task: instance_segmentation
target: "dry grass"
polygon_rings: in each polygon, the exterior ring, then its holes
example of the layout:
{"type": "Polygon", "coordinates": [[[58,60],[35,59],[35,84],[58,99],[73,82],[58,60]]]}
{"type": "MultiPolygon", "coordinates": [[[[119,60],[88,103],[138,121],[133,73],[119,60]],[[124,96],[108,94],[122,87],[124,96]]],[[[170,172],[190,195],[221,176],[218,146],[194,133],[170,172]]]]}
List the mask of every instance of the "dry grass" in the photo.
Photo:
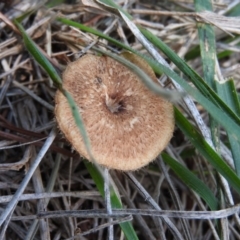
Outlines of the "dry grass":
{"type": "MultiPolygon", "coordinates": [[[[56,89],[47,75],[32,58],[26,50],[18,31],[10,20],[28,11],[35,10],[32,14],[23,21],[23,25],[29,35],[48,58],[60,74],[68,63],[78,58],[79,51],[86,51],[85,46],[94,42],[101,46],[106,46],[106,40],[97,41],[97,37],[69,27],[54,20],[57,15],[65,17],[95,28],[146,54],[146,52],[122,21],[117,17],[101,10],[84,5],[78,1],[73,4],[62,4],[47,9],[43,2],[40,4],[35,1],[17,1],[0,2],[0,31],[1,36],[0,45],[0,185],[0,212],[2,213],[28,173],[32,163],[38,158],[39,162],[36,169],[19,200],[2,226],[0,235],[0,239],[43,239],[107,239],[107,218],[88,217],[88,213],[93,213],[97,216],[96,210],[103,209],[105,205],[104,200],[97,191],[94,183],[80,157],[71,148],[57,129],[54,117],[54,97],[56,89]],[[44,211],[57,211],[59,210],[90,210],[80,218],[73,215],[60,218],[46,218],[36,219],[38,213],[44,211]],[[82,232],[93,232],[83,236],[82,232]],[[46,153],[41,156],[42,148],[46,153]]],[[[208,210],[205,204],[196,194],[192,192],[163,164],[161,160],[157,159],[154,164],[134,173],[110,172],[126,208],[144,210],[153,209],[178,210],[187,210],[193,212],[199,210],[208,210]]],[[[195,20],[195,15],[181,15],[176,12],[178,8],[189,10],[193,9],[192,1],[177,1],[157,3],[159,1],[119,1],[134,17],[134,21],[150,29],[182,57],[192,48],[198,44],[195,20]],[[148,10],[159,10],[158,14],[148,10]]],[[[208,220],[184,220],[180,218],[163,218],[151,216],[145,217],[138,215],[133,217],[133,225],[140,239],[172,239],[173,236],[169,228],[169,220],[176,227],[185,239],[218,239],[216,222],[208,220]]],[[[166,152],[180,159],[184,158],[190,169],[199,170],[199,176],[211,187],[215,186],[216,178],[213,173],[205,176],[205,172],[212,172],[211,168],[200,156],[192,154],[193,148],[177,128],[174,137],[166,152]]],[[[218,49],[225,49],[236,52],[226,59],[221,60],[221,66],[224,77],[233,77],[238,83],[240,74],[239,61],[239,48],[236,43],[229,45],[220,41],[218,45],[218,49]]],[[[240,239],[238,219],[233,218],[222,220],[222,225],[228,224],[231,239],[240,239]]],[[[239,33],[236,26],[232,32],[227,23],[223,30],[217,30],[217,38],[220,39],[229,33],[239,33]]],[[[123,218],[115,218],[114,239],[125,239],[118,224],[123,218]]],[[[189,64],[201,74],[201,60],[198,56],[189,64]]],[[[226,10],[226,4],[214,6],[220,11],[226,10]]],[[[163,77],[162,82],[167,87],[171,86],[168,80],[163,77]]],[[[202,112],[202,117],[207,121],[206,115],[202,112]]],[[[209,16],[199,16],[205,18],[209,16]]],[[[117,51],[122,49],[113,49],[117,51]]]]}

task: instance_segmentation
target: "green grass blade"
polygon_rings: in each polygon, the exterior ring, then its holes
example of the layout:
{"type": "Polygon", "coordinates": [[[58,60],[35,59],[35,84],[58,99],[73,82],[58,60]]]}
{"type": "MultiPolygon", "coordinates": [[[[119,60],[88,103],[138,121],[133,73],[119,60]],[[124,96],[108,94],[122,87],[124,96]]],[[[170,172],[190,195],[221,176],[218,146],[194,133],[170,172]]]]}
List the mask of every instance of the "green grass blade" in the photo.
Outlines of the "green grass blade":
{"type": "MultiPolygon", "coordinates": [[[[217,81],[216,88],[217,86],[217,91],[221,97],[232,110],[239,116],[240,116],[240,105],[238,97],[238,94],[234,84],[234,80],[230,80],[223,83],[218,83],[217,81]]],[[[235,168],[238,176],[240,177],[240,145],[238,141],[237,141],[227,132],[229,138],[229,142],[230,144],[234,162],[235,168]]]]}
{"type": "Polygon", "coordinates": [[[212,210],[217,210],[218,208],[218,201],[210,189],[194,174],[189,170],[174,159],[172,158],[168,155],[164,153],[161,153],[162,157],[165,163],[167,163],[175,173],[185,184],[199,195],[207,204],[210,208],[212,210]]]}
{"type": "Polygon", "coordinates": [[[147,38],[168,57],[179,69],[179,70],[187,76],[195,86],[204,96],[210,100],[216,105],[222,108],[222,110],[226,112],[230,116],[240,123],[239,119],[223,101],[218,96],[215,91],[213,91],[197,73],[182,59],[164,43],[157,37],[151,33],[147,30],[140,28],[141,31],[145,36],[147,38]]]}
{"type": "Polygon", "coordinates": [[[82,118],[78,109],[78,107],[75,102],[70,93],[63,89],[62,91],[65,97],[67,98],[69,106],[70,106],[72,114],[74,118],[76,125],[77,125],[84,142],[85,145],[87,149],[89,155],[91,156],[91,150],[90,141],[87,134],[82,118]]]}
{"type": "Polygon", "coordinates": [[[106,9],[110,12],[112,12],[116,14],[118,14],[118,11],[121,11],[122,12],[129,17],[131,17],[126,11],[113,1],[111,0],[95,0],[95,2],[99,4],[102,8],[106,9]]]}
{"type": "MultiPolygon", "coordinates": [[[[66,90],[62,89],[62,82],[60,77],[53,66],[51,64],[38,48],[34,42],[30,39],[21,25],[16,20],[15,23],[21,32],[26,48],[43,69],[46,71],[53,81],[61,90],[67,99],[76,123],[79,129],[84,141],[86,147],[90,152],[90,142],[80,114],[76,105],[72,97],[66,90]]],[[[87,167],[91,170],[90,174],[94,176],[93,177],[98,188],[99,189],[104,189],[104,184],[103,180],[99,171],[96,166],[91,163],[88,164],[93,167],[87,167]]],[[[120,225],[122,229],[125,234],[127,239],[137,240],[138,238],[133,228],[131,223],[127,222],[125,223],[121,223],[120,225]]],[[[112,197],[111,195],[113,205],[111,206],[114,208],[120,208],[122,207],[120,199],[118,199],[116,193],[113,193],[112,197]]]]}
{"type": "Polygon", "coordinates": [[[240,146],[239,142],[237,142],[230,134],[229,138],[229,142],[231,147],[231,150],[233,158],[235,169],[238,176],[239,178],[240,176],[240,153],[239,155],[240,151],[240,146]]]}
{"type": "MultiPolygon", "coordinates": [[[[185,61],[187,62],[196,58],[199,57],[200,53],[200,49],[199,45],[198,45],[194,47],[186,53],[185,57],[185,61]]],[[[234,52],[230,50],[222,50],[224,51],[219,51],[217,54],[217,58],[218,60],[228,57],[230,57],[234,52]]],[[[231,44],[231,42],[233,42],[239,37],[230,37],[224,41],[222,41],[226,44],[231,44]]],[[[239,44],[236,45],[239,46],[239,44]]]]}
{"type": "Polygon", "coordinates": [[[206,158],[211,165],[221,174],[236,191],[240,194],[240,180],[237,176],[236,174],[225,162],[209,145],[204,139],[201,135],[189,122],[177,108],[175,108],[175,116],[178,127],[180,128],[185,135],[191,142],[196,148],[201,155],[206,158]]]}
{"type": "Polygon", "coordinates": [[[222,99],[226,102],[229,107],[239,116],[240,116],[240,105],[238,97],[238,94],[234,84],[234,82],[231,78],[230,80],[226,81],[223,83],[221,83],[217,82],[217,90],[222,99]],[[224,89],[223,87],[224,85],[224,89]]]}
{"type": "Polygon", "coordinates": [[[199,0],[194,0],[195,8],[197,12],[205,11],[206,10],[211,11],[213,10],[212,7],[211,1],[207,0],[203,1],[199,0]]]}
{"type": "Polygon", "coordinates": [[[21,25],[18,21],[14,20],[15,25],[17,26],[21,33],[23,38],[24,43],[26,47],[29,52],[39,64],[48,74],[54,83],[59,87],[61,86],[62,82],[62,81],[56,70],[52,65],[41,52],[38,47],[32,40],[31,37],[30,39],[21,25]]]}
{"type": "Polygon", "coordinates": [[[239,17],[240,15],[240,3],[238,3],[235,7],[230,9],[227,14],[227,16],[234,16],[239,17]]]}
{"type": "Polygon", "coordinates": [[[50,0],[49,2],[48,0],[46,4],[45,4],[47,8],[52,8],[61,4],[64,3],[64,0],[50,0]]]}
{"type": "MultiPolygon", "coordinates": [[[[199,40],[203,71],[204,79],[208,86],[214,90],[216,90],[216,86],[214,78],[215,76],[215,70],[216,52],[215,35],[213,27],[209,24],[205,23],[197,23],[198,33],[199,40]]],[[[210,128],[212,140],[217,151],[218,151],[220,143],[219,140],[220,133],[219,129],[219,125],[211,116],[209,120],[210,124],[210,128]]],[[[205,10],[210,11],[212,11],[212,6],[210,1],[209,0],[205,0],[204,2],[197,0],[194,1],[195,4],[195,8],[197,12],[201,12],[205,10]]]]}
{"type": "MultiPolygon", "coordinates": [[[[103,198],[104,196],[104,181],[101,175],[92,163],[88,161],[84,161],[84,163],[95,183],[98,189],[98,190],[102,196],[103,198]]],[[[125,235],[126,239],[131,240],[137,240],[138,238],[130,222],[124,222],[126,223],[121,223],[120,225],[125,235]]],[[[116,193],[112,192],[111,193],[111,206],[114,208],[118,208],[116,209],[122,208],[122,204],[116,193]]]]}
{"type": "Polygon", "coordinates": [[[200,45],[201,54],[203,70],[204,78],[207,84],[213,89],[215,89],[215,83],[214,79],[215,69],[215,59],[216,55],[215,50],[215,36],[214,31],[211,25],[199,23],[198,26],[198,33],[200,45]]]}
{"type": "MultiPolygon", "coordinates": [[[[219,96],[239,117],[240,109],[236,91],[233,81],[229,81],[221,84],[217,81],[215,81],[215,75],[214,77],[215,69],[215,58],[216,54],[215,49],[215,36],[213,28],[210,24],[202,23],[198,23],[198,29],[200,44],[201,53],[204,75],[207,84],[216,90],[219,96]]],[[[240,175],[240,154],[239,156],[240,145],[231,135],[227,130],[229,138],[229,143],[230,143],[236,171],[239,177],[240,175]]],[[[200,0],[195,0],[195,6],[197,13],[205,10],[212,11],[211,1],[207,0],[203,2],[200,0]]],[[[213,140],[215,143],[220,137],[213,134],[217,132],[213,127],[216,123],[213,121],[211,121],[211,128],[213,140]]]]}
{"type": "Polygon", "coordinates": [[[134,50],[131,47],[127,46],[119,41],[97,30],[92,28],[76,22],[65,18],[60,17],[56,19],[56,20],[69,26],[72,26],[77,28],[81,30],[86,32],[91,33],[97,36],[107,40],[112,43],[116,45],[117,46],[132,52],[134,50]]]}

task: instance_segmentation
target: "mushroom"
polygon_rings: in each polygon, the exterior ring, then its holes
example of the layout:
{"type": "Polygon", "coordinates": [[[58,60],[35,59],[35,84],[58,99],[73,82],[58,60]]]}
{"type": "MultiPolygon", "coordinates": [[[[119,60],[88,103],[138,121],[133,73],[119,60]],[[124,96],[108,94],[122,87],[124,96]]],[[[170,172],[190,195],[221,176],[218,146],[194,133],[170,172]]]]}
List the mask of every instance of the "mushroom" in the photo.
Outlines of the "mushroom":
{"type": "MultiPolygon", "coordinates": [[[[146,165],[157,157],[160,152],[166,147],[172,136],[174,128],[174,117],[172,104],[166,100],[156,95],[149,90],[133,72],[118,62],[109,57],[87,54],[76,61],[69,64],[63,74],[63,88],[69,91],[78,107],[82,117],[91,145],[91,152],[97,163],[111,169],[116,169],[125,171],[132,170],[136,170],[146,165]]],[[[56,103],[55,111],[56,119],[62,132],[78,153],[84,157],[90,159],[83,141],[72,115],[71,110],[66,99],[60,91],[57,91],[55,99],[56,103]]],[[[137,65],[151,77],[153,81],[157,82],[155,74],[148,64],[143,60],[135,55],[127,53],[126,56],[131,62],[137,65]]]]}

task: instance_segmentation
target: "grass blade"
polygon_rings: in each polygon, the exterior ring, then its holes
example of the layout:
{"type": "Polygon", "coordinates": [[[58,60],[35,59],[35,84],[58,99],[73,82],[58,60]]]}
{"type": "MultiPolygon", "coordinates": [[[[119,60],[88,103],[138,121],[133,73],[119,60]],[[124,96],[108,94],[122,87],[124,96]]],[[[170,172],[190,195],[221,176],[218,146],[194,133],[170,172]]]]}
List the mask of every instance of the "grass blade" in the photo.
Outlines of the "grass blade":
{"type": "Polygon", "coordinates": [[[203,198],[210,208],[212,210],[217,210],[218,208],[218,201],[210,189],[195,175],[189,170],[174,159],[165,153],[161,153],[162,157],[165,163],[167,163],[179,178],[190,188],[194,191],[202,198],[203,198]]]}
{"type": "MultiPolygon", "coordinates": [[[[84,163],[95,183],[102,197],[104,197],[104,181],[101,175],[92,163],[88,161],[84,161],[84,163]]],[[[126,238],[129,240],[137,240],[138,238],[131,224],[132,223],[126,222],[125,223],[121,223],[120,225],[124,233],[126,238]]],[[[112,208],[122,209],[122,204],[120,200],[115,192],[111,191],[111,202],[112,208]]]]}
{"type": "MultiPolygon", "coordinates": [[[[215,66],[216,52],[215,35],[213,27],[209,24],[203,23],[199,23],[197,24],[198,30],[198,34],[200,47],[201,55],[203,70],[204,78],[207,84],[213,89],[215,89],[215,80],[214,82],[215,66]]],[[[204,1],[204,3],[195,0],[195,7],[197,12],[202,12],[200,11],[206,10],[211,11],[212,9],[211,5],[209,1],[204,1]]]]}
{"type": "Polygon", "coordinates": [[[205,157],[212,166],[224,177],[233,188],[240,194],[240,180],[237,176],[236,174],[225,162],[209,145],[199,133],[189,122],[177,108],[175,108],[175,117],[177,121],[177,125],[188,138],[191,142],[197,149],[203,157],[205,157]]]}
{"type": "MultiPolygon", "coordinates": [[[[238,116],[228,107],[216,93],[216,92],[212,90],[196,72],[188,66],[189,65],[174,52],[164,43],[158,38],[148,31],[142,28],[141,29],[141,30],[146,37],[157,47],[164,52],[167,57],[169,57],[172,62],[178,67],[181,72],[188,76],[191,81],[202,94],[218,107],[222,109],[225,113],[239,125],[240,125],[240,120],[238,116]]],[[[175,80],[186,90],[185,88],[186,84],[184,84],[176,79],[175,80]]],[[[205,105],[200,102],[196,97],[189,92],[190,96],[191,95],[201,104],[207,109],[205,105]]],[[[167,75],[168,75],[167,72],[163,72],[167,75]]]]}
{"type": "MultiPolygon", "coordinates": [[[[216,87],[217,87],[217,91],[221,97],[235,113],[239,116],[240,116],[240,105],[238,97],[238,94],[235,87],[233,79],[220,84],[220,83],[217,82],[216,87]]],[[[228,134],[229,142],[230,144],[233,157],[235,168],[238,176],[240,177],[240,153],[239,155],[240,150],[240,146],[239,142],[234,139],[231,135],[232,134],[226,133],[228,134]]]]}
{"type": "Polygon", "coordinates": [[[29,52],[39,64],[48,74],[54,83],[59,87],[61,86],[62,82],[62,81],[56,70],[52,65],[41,52],[38,47],[32,40],[31,37],[30,39],[21,25],[18,21],[14,20],[15,25],[17,26],[21,33],[23,38],[24,43],[26,47],[29,52]]]}
{"type": "MultiPolygon", "coordinates": [[[[215,76],[215,70],[216,52],[215,35],[213,27],[209,24],[205,23],[197,23],[199,41],[201,54],[202,64],[204,79],[207,84],[211,89],[216,90],[216,86],[214,78],[215,76]]],[[[219,136],[220,134],[219,129],[219,125],[211,116],[209,120],[210,124],[210,127],[212,140],[217,151],[218,151],[219,147],[219,136]]],[[[197,12],[201,12],[205,10],[212,11],[212,9],[211,2],[207,0],[202,3],[201,1],[195,0],[195,8],[197,12]]]]}

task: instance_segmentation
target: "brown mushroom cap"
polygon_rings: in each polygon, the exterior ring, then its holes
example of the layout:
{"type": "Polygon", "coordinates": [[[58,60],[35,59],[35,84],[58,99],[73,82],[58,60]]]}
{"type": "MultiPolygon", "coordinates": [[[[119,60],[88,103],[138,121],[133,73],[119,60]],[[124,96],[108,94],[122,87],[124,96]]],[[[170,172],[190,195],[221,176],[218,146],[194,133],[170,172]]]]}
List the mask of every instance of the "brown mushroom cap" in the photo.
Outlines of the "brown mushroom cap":
{"type": "MultiPolygon", "coordinates": [[[[127,170],[135,170],[147,165],[150,161],[154,160],[157,156],[166,146],[171,139],[174,127],[174,120],[172,104],[151,92],[141,81],[137,76],[126,67],[109,57],[101,56],[96,56],[88,54],[76,61],[69,64],[63,74],[63,86],[72,96],[79,108],[89,138],[91,143],[91,150],[95,159],[99,164],[112,169],[127,170]]],[[[89,158],[81,136],[73,118],[70,108],[66,99],[60,91],[57,91],[55,113],[57,121],[61,130],[76,150],[87,159],[89,158]]],[[[141,68],[156,82],[155,75],[151,68],[144,62],[134,55],[130,55],[130,60],[141,68]]]]}

